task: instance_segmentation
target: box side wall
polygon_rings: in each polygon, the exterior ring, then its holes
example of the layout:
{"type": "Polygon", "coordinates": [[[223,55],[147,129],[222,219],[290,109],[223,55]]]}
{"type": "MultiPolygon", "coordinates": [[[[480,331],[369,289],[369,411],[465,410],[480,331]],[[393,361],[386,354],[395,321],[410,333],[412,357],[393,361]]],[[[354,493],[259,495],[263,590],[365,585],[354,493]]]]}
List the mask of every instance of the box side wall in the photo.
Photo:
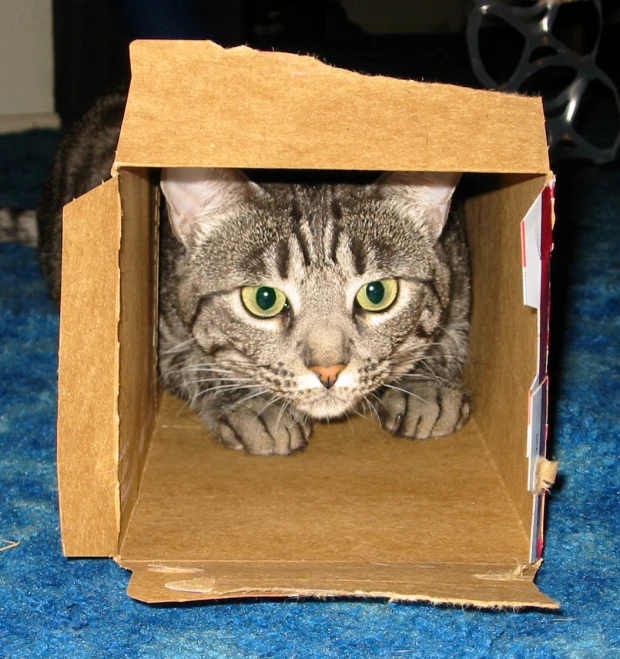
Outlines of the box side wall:
{"type": "Polygon", "coordinates": [[[119,526],[119,497],[117,471],[118,451],[118,413],[117,406],[119,351],[117,330],[120,292],[118,258],[120,238],[120,205],[117,179],[112,179],[65,207],[63,218],[62,291],[59,351],[58,436],[58,470],[60,517],[64,553],[69,556],[109,556],[117,553],[119,526]]]}
{"type": "Polygon", "coordinates": [[[548,172],[548,158],[541,99],[457,87],[363,75],[331,67],[315,59],[282,53],[260,52],[245,47],[226,50],[210,42],[140,41],[132,43],[132,82],[117,154],[117,166],[182,166],[313,169],[503,172],[548,172]]]}
{"type": "Polygon", "coordinates": [[[141,476],[152,434],[157,410],[157,367],[156,363],[157,343],[157,301],[158,281],[157,264],[158,238],[157,197],[146,170],[123,171],[119,173],[122,213],[122,229],[120,255],[121,277],[120,285],[121,299],[119,330],[120,356],[119,395],[119,460],[118,471],[120,486],[121,516],[121,535],[124,531],[137,498],[141,476]]]}
{"type": "Polygon", "coordinates": [[[466,380],[472,391],[474,415],[483,437],[521,519],[525,531],[529,536],[532,522],[532,495],[528,490],[528,461],[526,456],[528,417],[528,394],[538,370],[538,319],[536,310],[524,305],[523,296],[520,223],[545,184],[545,177],[492,177],[497,183],[473,196],[467,203],[467,217],[473,277],[473,304],[470,357],[466,380]]]}

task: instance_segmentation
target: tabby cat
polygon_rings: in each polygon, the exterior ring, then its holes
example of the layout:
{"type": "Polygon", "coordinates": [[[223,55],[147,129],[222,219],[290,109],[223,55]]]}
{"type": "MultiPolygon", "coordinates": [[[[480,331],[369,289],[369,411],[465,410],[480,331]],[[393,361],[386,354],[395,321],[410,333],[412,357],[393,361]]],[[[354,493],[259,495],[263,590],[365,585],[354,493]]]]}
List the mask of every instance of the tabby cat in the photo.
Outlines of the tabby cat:
{"type": "MultiPolygon", "coordinates": [[[[307,445],[314,422],[367,412],[394,434],[414,438],[448,435],[462,426],[469,416],[470,405],[459,384],[469,342],[470,284],[468,257],[461,216],[449,207],[459,175],[442,173],[385,173],[371,183],[328,183],[254,182],[238,169],[163,169],[160,184],[164,195],[160,267],[159,370],[164,386],[187,401],[211,432],[226,446],[256,454],[288,454],[307,445]]],[[[109,178],[124,107],[124,96],[114,95],[101,100],[66,136],[59,150],[37,212],[42,267],[54,298],[60,295],[61,206],[109,178]]]]}

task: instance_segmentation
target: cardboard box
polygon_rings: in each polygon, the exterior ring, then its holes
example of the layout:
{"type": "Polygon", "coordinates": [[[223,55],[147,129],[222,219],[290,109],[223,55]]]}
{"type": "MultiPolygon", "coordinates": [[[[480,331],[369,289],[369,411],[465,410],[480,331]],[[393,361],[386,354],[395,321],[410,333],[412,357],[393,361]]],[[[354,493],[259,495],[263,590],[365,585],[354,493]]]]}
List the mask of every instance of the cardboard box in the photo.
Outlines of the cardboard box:
{"type": "Polygon", "coordinates": [[[558,607],[532,583],[542,552],[543,495],[553,479],[553,466],[545,461],[548,285],[553,179],[549,169],[543,112],[540,99],[355,74],[333,68],[311,58],[239,48],[225,50],[209,42],[141,42],[132,44],[132,82],[112,179],[65,207],[59,389],[58,466],[63,548],[67,556],[110,556],[133,573],[128,594],[151,603],[252,596],[330,595],[367,596],[496,607],[558,607]],[[227,449],[212,439],[182,403],[156,387],[158,193],[150,183],[149,169],[164,166],[451,171],[468,172],[467,220],[473,267],[472,351],[466,382],[473,395],[474,415],[464,429],[448,438],[416,442],[387,435],[370,418],[317,427],[307,450],[287,457],[254,457],[227,449]]]}

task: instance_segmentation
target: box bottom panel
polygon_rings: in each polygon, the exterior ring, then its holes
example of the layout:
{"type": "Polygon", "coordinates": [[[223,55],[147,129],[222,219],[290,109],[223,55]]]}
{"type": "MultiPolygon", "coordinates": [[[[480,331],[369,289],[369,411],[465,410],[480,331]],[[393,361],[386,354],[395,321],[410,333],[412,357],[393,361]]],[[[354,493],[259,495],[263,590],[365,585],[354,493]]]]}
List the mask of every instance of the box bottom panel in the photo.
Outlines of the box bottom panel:
{"type": "Polygon", "coordinates": [[[292,594],[357,595],[475,604],[482,606],[552,606],[553,602],[538,592],[530,577],[514,576],[516,565],[527,565],[529,538],[487,452],[474,420],[452,437],[415,442],[385,434],[371,418],[318,425],[307,449],[287,457],[256,457],[227,449],[213,440],[181,401],[165,394],[142,480],[139,497],[122,544],[120,563],[134,571],[130,594],[148,601],[177,601],[245,596],[287,596],[292,594]]]}

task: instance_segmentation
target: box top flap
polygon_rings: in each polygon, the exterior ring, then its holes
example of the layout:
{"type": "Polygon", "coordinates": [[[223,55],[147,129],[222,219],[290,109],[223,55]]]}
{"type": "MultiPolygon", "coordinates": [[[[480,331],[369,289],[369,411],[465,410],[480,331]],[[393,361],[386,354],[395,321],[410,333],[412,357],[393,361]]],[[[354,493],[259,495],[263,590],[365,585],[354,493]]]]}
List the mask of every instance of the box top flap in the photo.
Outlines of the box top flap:
{"type": "Polygon", "coordinates": [[[548,173],[549,166],[541,99],[444,85],[363,75],[329,66],[311,57],[273,52],[259,52],[246,47],[225,49],[209,41],[136,41],[131,45],[132,81],[114,169],[125,166],[191,166],[300,169],[387,170],[548,173]]]}

